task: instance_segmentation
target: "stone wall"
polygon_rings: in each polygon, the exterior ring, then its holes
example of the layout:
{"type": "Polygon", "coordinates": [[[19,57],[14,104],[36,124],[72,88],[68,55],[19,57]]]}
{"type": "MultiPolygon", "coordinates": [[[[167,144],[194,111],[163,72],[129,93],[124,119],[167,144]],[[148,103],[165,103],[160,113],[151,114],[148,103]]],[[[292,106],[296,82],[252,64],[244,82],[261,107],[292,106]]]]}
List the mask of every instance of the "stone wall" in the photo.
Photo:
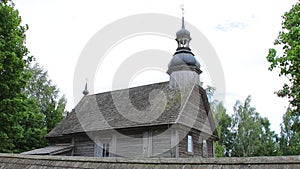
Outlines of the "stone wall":
{"type": "Polygon", "coordinates": [[[0,169],[30,169],[34,168],[45,169],[61,169],[59,168],[69,169],[84,168],[82,169],[103,168],[132,168],[137,169],[152,168],[159,169],[157,168],[192,169],[196,168],[199,169],[235,169],[239,168],[256,169],[296,169],[300,168],[300,156],[294,156],[262,157],[240,158],[181,158],[177,159],[167,158],[147,158],[142,159],[136,158],[137,159],[127,158],[106,158],[84,157],[56,156],[35,156],[15,154],[0,154],[0,169]]]}

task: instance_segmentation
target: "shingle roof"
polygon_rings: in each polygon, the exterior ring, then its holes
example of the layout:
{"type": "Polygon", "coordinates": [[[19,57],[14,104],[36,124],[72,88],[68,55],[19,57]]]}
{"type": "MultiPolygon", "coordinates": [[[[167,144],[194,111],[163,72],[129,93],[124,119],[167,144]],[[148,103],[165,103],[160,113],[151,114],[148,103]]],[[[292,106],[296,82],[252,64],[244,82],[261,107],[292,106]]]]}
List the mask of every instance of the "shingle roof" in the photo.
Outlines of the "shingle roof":
{"type": "Polygon", "coordinates": [[[53,155],[68,151],[71,151],[74,146],[72,145],[56,145],[54,146],[50,146],[38,149],[36,149],[34,150],[21,153],[21,154],[30,155],[53,155]]]}
{"type": "Polygon", "coordinates": [[[158,83],[126,89],[108,92],[85,96],[82,99],[68,116],[59,123],[46,137],[55,137],[75,133],[112,129],[147,126],[170,124],[174,124],[183,120],[180,120],[180,115],[190,94],[195,87],[193,86],[181,93],[178,89],[171,89],[168,82],[161,82],[163,83],[158,83]]]}

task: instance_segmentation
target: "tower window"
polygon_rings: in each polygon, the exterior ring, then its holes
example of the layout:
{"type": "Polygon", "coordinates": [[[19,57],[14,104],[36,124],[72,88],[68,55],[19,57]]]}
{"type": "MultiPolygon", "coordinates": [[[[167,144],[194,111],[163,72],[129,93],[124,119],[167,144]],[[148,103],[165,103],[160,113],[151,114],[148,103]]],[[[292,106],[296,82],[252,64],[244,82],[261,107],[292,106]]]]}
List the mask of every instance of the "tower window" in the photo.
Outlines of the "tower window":
{"type": "Polygon", "coordinates": [[[193,152],[193,142],[192,137],[193,136],[189,135],[187,137],[187,151],[191,153],[193,152]]]}

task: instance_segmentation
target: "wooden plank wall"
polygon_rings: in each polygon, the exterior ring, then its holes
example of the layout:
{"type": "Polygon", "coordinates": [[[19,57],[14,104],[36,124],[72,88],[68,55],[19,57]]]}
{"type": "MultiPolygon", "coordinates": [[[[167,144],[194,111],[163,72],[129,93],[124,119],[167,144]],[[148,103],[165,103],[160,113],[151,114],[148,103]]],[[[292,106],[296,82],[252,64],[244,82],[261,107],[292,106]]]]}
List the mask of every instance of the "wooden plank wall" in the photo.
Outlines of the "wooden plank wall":
{"type": "MultiPolygon", "coordinates": [[[[157,126],[150,128],[142,128],[130,129],[119,131],[119,133],[109,134],[108,135],[109,131],[104,134],[100,132],[95,135],[96,139],[94,140],[98,140],[102,143],[110,143],[110,151],[114,150],[116,157],[175,157],[177,152],[171,152],[171,139],[172,130],[169,131],[167,126],[157,126]],[[115,150],[112,144],[112,140],[114,140],[115,150]]],[[[81,154],[91,154],[93,153],[81,152],[89,148],[82,144],[89,144],[90,148],[90,142],[80,142],[76,141],[76,149],[80,149],[81,154]]],[[[177,138],[175,131],[175,136],[173,136],[173,145],[177,138]]],[[[75,154],[78,154],[76,150],[75,154]]],[[[88,149],[91,150],[93,149],[88,149]]]]}
{"type": "MultiPolygon", "coordinates": [[[[117,135],[103,134],[96,134],[103,137],[99,138],[101,142],[110,143],[110,151],[117,152],[112,156],[121,157],[185,157],[203,157],[202,142],[202,136],[199,131],[193,129],[188,132],[192,136],[193,140],[193,153],[187,153],[187,140],[186,136],[187,132],[185,128],[180,127],[175,130],[167,130],[166,126],[161,127],[153,127],[155,128],[141,130],[141,129],[123,131],[117,135]],[[115,149],[112,144],[112,139],[115,145],[115,149]],[[180,143],[176,146],[176,142],[180,143]]],[[[95,145],[94,141],[90,139],[88,135],[83,134],[81,135],[74,135],[73,142],[75,146],[72,154],[75,156],[86,156],[90,157],[95,156],[95,145]]],[[[213,141],[207,137],[208,157],[213,157],[213,141]]]]}
{"type": "MultiPolygon", "coordinates": [[[[188,101],[189,104],[186,105],[193,105],[198,107],[196,109],[200,111],[197,113],[196,121],[194,125],[198,130],[203,131],[207,133],[213,134],[212,133],[212,131],[210,121],[209,121],[207,113],[204,105],[204,101],[202,97],[200,96],[199,89],[195,88],[197,89],[192,92],[191,96],[188,101]]],[[[191,111],[196,110],[192,108],[191,111]]],[[[187,110],[191,110],[190,109],[186,108],[187,110]]]]}
{"type": "Polygon", "coordinates": [[[93,141],[86,135],[78,135],[74,137],[75,148],[74,149],[74,156],[82,156],[93,157],[94,155],[94,145],[95,145],[93,141]]]}
{"type": "Polygon", "coordinates": [[[202,145],[199,141],[199,132],[197,132],[194,130],[189,131],[188,134],[183,128],[179,129],[179,138],[181,139],[179,143],[179,157],[186,158],[184,157],[189,157],[202,156],[202,145]],[[193,153],[188,153],[187,150],[187,134],[192,136],[193,146],[193,153]]]}
{"type": "Polygon", "coordinates": [[[187,129],[183,128],[178,128],[179,136],[180,140],[178,148],[179,150],[179,157],[185,158],[188,157],[203,157],[203,142],[202,144],[203,139],[205,139],[207,144],[207,152],[208,157],[212,157],[214,156],[213,145],[213,140],[206,134],[204,134],[194,129],[189,130],[191,131],[187,131],[187,129]],[[193,153],[188,153],[187,150],[187,135],[191,135],[192,136],[193,146],[193,153]]]}
{"type": "Polygon", "coordinates": [[[214,152],[213,148],[214,148],[213,144],[213,140],[209,139],[207,141],[208,155],[208,157],[214,157],[214,152]]]}
{"type": "Polygon", "coordinates": [[[152,140],[152,156],[155,157],[171,157],[171,130],[167,130],[157,129],[152,131],[153,135],[152,140]]]}
{"type": "Polygon", "coordinates": [[[143,133],[139,132],[134,134],[130,132],[128,132],[125,134],[116,136],[116,154],[117,156],[126,157],[143,157],[143,133]]]}

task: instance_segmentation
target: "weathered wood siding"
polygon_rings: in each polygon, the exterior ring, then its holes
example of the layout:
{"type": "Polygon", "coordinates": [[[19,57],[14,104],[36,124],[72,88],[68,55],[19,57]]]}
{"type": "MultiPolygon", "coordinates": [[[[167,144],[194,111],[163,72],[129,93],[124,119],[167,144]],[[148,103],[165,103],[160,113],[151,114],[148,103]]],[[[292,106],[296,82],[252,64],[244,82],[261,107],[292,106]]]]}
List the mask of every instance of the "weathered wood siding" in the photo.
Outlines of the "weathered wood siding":
{"type": "Polygon", "coordinates": [[[213,140],[212,139],[208,139],[207,142],[208,153],[208,157],[214,157],[214,151],[213,140]]]}
{"type": "Polygon", "coordinates": [[[126,157],[143,157],[143,133],[141,132],[133,134],[132,131],[127,131],[129,132],[124,133],[121,135],[117,135],[116,142],[117,147],[116,148],[116,154],[117,156],[126,157]]]}
{"type": "Polygon", "coordinates": [[[201,132],[194,129],[192,129],[188,131],[188,129],[183,127],[178,128],[178,129],[180,141],[178,146],[179,148],[179,157],[183,158],[190,157],[214,157],[213,142],[213,140],[206,134],[201,132]],[[193,146],[193,152],[191,153],[190,154],[187,150],[187,144],[188,146],[187,139],[187,135],[191,135],[192,136],[193,146]],[[203,140],[207,140],[206,141],[207,150],[203,150],[203,140]],[[205,151],[208,153],[203,153],[203,151],[205,151]]]}
{"type": "MultiPolygon", "coordinates": [[[[119,157],[175,157],[177,152],[171,152],[172,149],[171,144],[171,136],[173,130],[167,130],[169,126],[158,126],[154,127],[129,129],[123,129],[118,132],[104,132],[106,133],[98,132],[95,136],[95,140],[99,140],[98,144],[102,145],[104,143],[110,143],[110,152],[113,148],[112,141],[113,139],[115,142],[115,151],[114,156],[119,157]]],[[[176,140],[176,132],[174,132],[173,141],[173,145],[176,140]]],[[[98,154],[94,152],[95,155],[98,154]]]]}
{"type": "Polygon", "coordinates": [[[209,107],[205,107],[206,103],[205,99],[207,99],[203,92],[199,90],[201,88],[195,87],[191,93],[181,114],[181,119],[179,119],[186,127],[178,127],[180,141],[178,149],[179,149],[179,157],[214,157],[212,134],[213,136],[213,130],[211,122],[207,114],[210,113],[209,107]],[[193,143],[193,152],[187,152],[187,135],[191,135],[193,143]],[[206,145],[207,149],[203,153],[203,140],[206,140],[206,145]]]}
{"type": "Polygon", "coordinates": [[[125,131],[123,130],[120,135],[117,135],[117,140],[116,142],[117,146],[116,151],[118,156],[131,157],[171,157],[171,132],[167,130],[169,128],[166,126],[163,126],[159,127],[155,127],[149,128],[149,127],[142,130],[140,129],[132,129],[125,131]]]}
{"type": "Polygon", "coordinates": [[[187,133],[188,132],[182,129],[179,129],[179,134],[181,139],[179,143],[179,157],[184,157],[182,158],[189,157],[202,157],[202,145],[200,141],[199,142],[200,133],[195,130],[192,130],[187,133]],[[187,135],[191,135],[192,136],[193,148],[193,152],[191,153],[187,151],[187,146],[188,144],[187,139],[187,135]]]}
{"type": "Polygon", "coordinates": [[[152,140],[152,152],[153,152],[152,156],[155,157],[171,157],[171,130],[157,129],[152,131],[153,135],[152,140]]]}
{"type": "MultiPolygon", "coordinates": [[[[212,134],[212,130],[210,122],[208,117],[208,113],[204,105],[204,100],[200,92],[198,91],[201,90],[197,87],[196,87],[191,94],[191,97],[189,98],[187,106],[185,111],[191,112],[192,111],[198,110],[197,115],[193,117],[195,119],[196,117],[196,120],[193,127],[203,132],[210,134],[212,134]]],[[[192,114],[194,113],[190,113],[188,114],[192,114]]]]}
{"type": "Polygon", "coordinates": [[[94,143],[87,135],[83,134],[84,135],[78,135],[74,136],[74,146],[75,144],[74,151],[74,156],[82,156],[93,157],[94,155],[94,143]]]}
{"type": "Polygon", "coordinates": [[[51,139],[48,138],[49,143],[50,145],[65,144],[72,144],[72,137],[70,136],[66,137],[62,137],[50,138],[51,139]]]}
{"type": "Polygon", "coordinates": [[[123,129],[118,132],[98,132],[92,135],[96,137],[92,141],[87,134],[73,135],[72,144],[76,145],[70,155],[77,156],[99,156],[99,152],[97,155],[97,146],[95,145],[101,146],[104,144],[109,144],[110,157],[174,157],[203,157],[203,145],[202,140],[205,139],[207,140],[207,157],[213,157],[213,140],[206,134],[204,134],[197,130],[181,126],[172,127],[172,129],[168,128],[172,126],[159,126],[144,128],[127,129],[123,129]],[[187,149],[187,135],[191,135],[193,142],[193,152],[188,154],[187,149]]]}

